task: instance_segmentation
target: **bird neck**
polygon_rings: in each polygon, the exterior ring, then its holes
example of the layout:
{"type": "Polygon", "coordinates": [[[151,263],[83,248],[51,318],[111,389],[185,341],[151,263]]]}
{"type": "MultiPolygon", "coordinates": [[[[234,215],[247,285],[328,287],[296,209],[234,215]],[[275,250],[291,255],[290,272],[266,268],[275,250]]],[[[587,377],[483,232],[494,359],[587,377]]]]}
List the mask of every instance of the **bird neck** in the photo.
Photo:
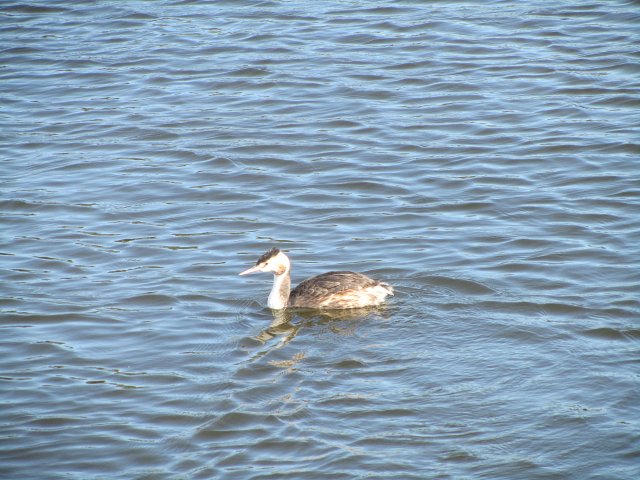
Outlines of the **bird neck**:
{"type": "Polygon", "coordinates": [[[268,300],[268,307],[272,309],[282,309],[286,307],[289,299],[291,283],[290,279],[289,268],[285,272],[279,275],[274,275],[274,282],[268,300]]]}

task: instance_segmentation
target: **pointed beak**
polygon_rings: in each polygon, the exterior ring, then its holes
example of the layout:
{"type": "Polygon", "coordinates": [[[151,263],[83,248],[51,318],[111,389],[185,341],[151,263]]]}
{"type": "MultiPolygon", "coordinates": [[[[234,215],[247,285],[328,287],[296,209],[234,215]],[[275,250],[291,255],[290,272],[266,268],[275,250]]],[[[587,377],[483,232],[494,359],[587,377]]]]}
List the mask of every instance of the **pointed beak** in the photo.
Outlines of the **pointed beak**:
{"type": "Polygon", "coordinates": [[[256,266],[250,268],[238,274],[241,275],[246,275],[262,271],[260,267],[261,266],[256,265],[256,266]]]}

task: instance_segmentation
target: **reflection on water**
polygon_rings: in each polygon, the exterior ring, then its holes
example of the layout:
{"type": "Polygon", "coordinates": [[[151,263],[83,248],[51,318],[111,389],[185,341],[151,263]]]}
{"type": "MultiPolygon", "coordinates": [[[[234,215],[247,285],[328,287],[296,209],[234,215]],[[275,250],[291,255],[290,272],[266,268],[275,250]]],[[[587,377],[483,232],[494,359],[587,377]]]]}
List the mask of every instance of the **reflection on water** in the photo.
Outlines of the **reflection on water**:
{"type": "MultiPolygon", "coordinates": [[[[278,343],[270,348],[279,348],[291,342],[302,328],[316,328],[323,327],[336,334],[348,336],[355,334],[355,330],[360,322],[367,320],[376,321],[389,318],[387,305],[362,308],[331,310],[296,309],[270,310],[273,320],[269,326],[261,331],[254,339],[263,344],[268,342],[275,338],[279,338],[278,343]]],[[[260,356],[267,352],[263,351],[260,356]]]]}
{"type": "Polygon", "coordinates": [[[640,80],[637,54],[638,2],[459,1],[189,2],[83,2],[37,1],[0,3],[2,117],[0,294],[0,477],[13,479],[174,478],[399,478],[640,479],[637,368],[639,299],[638,204],[640,200],[637,132],[640,80]],[[385,307],[371,310],[269,312],[264,280],[236,277],[260,252],[275,245],[286,247],[294,261],[293,282],[330,270],[353,270],[390,282],[398,293],[385,307]]]}
{"type": "Polygon", "coordinates": [[[293,324],[294,314],[288,310],[271,310],[273,316],[273,320],[270,325],[259,333],[255,338],[258,342],[264,343],[276,337],[282,337],[282,339],[278,345],[281,346],[287,344],[294,338],[298,331],[303,325],[303,323],[293,324]]]}

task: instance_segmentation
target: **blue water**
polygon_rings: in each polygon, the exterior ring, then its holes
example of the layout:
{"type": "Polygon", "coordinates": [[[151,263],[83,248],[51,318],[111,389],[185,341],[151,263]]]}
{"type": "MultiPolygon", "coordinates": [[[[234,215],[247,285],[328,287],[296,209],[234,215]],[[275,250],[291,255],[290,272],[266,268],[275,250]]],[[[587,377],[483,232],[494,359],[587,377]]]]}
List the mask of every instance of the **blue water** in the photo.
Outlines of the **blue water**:
{"type": "Polygon", "coordinates": [[[350,1],[303,2],[157,1],[61,2],[3,2],[0,6],[1,189],[0,477],[10,479],[265,479],[269,478],[536,479],[631,479],[640,476],[640,246],[638,2],[350,1]],[[397,293],[384,308],[366,311],[275,314],[266,308],[271,276],[237,276],[273,245],[285,250],[293,261],[293,283],[328,270],[356,270],[392,283],[397,293]]]}

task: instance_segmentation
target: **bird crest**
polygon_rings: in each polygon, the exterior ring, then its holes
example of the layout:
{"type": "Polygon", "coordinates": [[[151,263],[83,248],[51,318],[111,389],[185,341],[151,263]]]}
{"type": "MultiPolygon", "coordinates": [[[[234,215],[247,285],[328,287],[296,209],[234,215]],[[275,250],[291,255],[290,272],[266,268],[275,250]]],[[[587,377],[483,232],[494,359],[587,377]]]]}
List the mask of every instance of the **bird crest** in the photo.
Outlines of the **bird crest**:
{"type": "Polygon", "coordinates": [[[257,260],[256,265],[267,262],[267,261],[273,257],[274,257],[280,253],[279,249],[274,247],[265,253],[257,260]]]}

